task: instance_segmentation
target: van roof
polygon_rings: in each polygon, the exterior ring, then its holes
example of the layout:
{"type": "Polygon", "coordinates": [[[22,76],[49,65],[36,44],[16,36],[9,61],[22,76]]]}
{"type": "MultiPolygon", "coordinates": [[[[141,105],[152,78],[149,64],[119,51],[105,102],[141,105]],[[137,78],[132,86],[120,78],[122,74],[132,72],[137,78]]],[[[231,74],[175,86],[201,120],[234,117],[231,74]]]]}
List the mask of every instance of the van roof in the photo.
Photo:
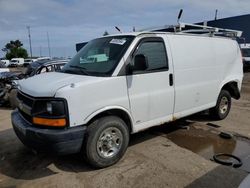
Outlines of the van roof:
{"type": "MultiPolygon", "coordinates": [[[[208,35],[203,34],[205,35],[191,33],[173,32],[154,31],[144,31],[142,32],[135,32],[121,33],[109,35],[101,37],[100,38],[110,37],[121,36],[132,36],[149,35],[159,34],[170,35],[178,35],[191,36],[208,37],[212,37],[208,35]]],[[[214,37],[226,39],[231,39],[231,40],[233,39],[229,37],[214,35],[216,36],[212,36],[214,37]]]]}

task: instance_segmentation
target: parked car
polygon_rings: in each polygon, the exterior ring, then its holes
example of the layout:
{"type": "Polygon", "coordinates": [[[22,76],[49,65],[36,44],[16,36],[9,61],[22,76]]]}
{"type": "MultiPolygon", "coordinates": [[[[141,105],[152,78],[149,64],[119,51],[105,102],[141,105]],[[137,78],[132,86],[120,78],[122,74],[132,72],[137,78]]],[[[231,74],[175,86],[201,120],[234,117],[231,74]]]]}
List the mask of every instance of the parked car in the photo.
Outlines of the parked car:
{"type": "Polygon", "coordinates": [[[249,43],[247,44],[242,44],[240,45],[242,53],[243,61],[243,66],[244,70],[246,70],[250,68],[250,45],[249,43]]]}
{"type": "Polygon", "coordinates": [[[13,67],[22,66],[24,63],[24,58],[12,58],[9,64],[9,67],[13,67]]]}
{"type": "Polygon", "coordinates": [[[0,62],[2,62],[7,68],[9,65],[10,61],[9,60],[1,59],[0,62]]]}
{"type": "Polygon", "coordinates": [[[15,81],[21,79],[22,79],[26,76],[19,71],[14,71],[16,72],[4,72],[0,73],[0,106],[9,106],[13,108],[16,107],[16,99],[15,101],[16,96],[17,84],[15,81]]]}
{"type": "Polygon", "coordinates": [[[29,65],[28,66],[25,74],[29,75],[29,77],[34,76],[34,75],[43,73],[48,72],[57,72],[61,70],[64,66],[65,64],[69,62],[69,60],[63,60],[65,59],[59,60],[49,60],[43,59],[45,60],[40,60],[33,62],[29,65]]]}
{"type": "Polygon", "coordinates": [[[40,57],[38,58],[36,59],[38,60],[52,60],[51,57],[40,57]]]}
{"type": "Polygon", "coordinates": [[[24,59],[24,63],[23,66],[26,67],[31,63],[37,61],[37,59],[24,59]]]}
{"type": "Polygon", "coordinates": [[[87,161],[92,165],[99,168],[107,167],[117,162],[124,154],[127,148],[131,134],[205,110],[209,109],[212,116],[216,119],[223,119],[228,115],[231,105],[231,98],[239,99],[243,75],[242,66],[242,59],[238,43],[234,40],[223,37],[202,35],[179,33],[147,32],[137,33],[132,33],[107,36],[89,41],[63,68],[60,72],[53,72],[19,81],[18,102],[18,109],[13,112],[11,117],[14,130],[21,141],[27,146],[39,151],[55,151],[61,154],[77,153],[81,151],[87,161]]]}
{"type": "Polygon", "coordinates": [[[0,105],[3,106],[9,105],[13,108],[16,107],[16,99],[15,101],[16,95],[12,93],[16,93],[16,91],[12,91],[17,89],[17,84],[18,84],[17,80],[25,79],[32,76],[43,73],[48,72],[56,71],[60,71],[64,65],[69,61],[67,60],[56,60],[58,61],[40,60],[42,61],[37,61],[32,63],[28,65],[26,72],[24,74],[20,71],[8,72],[4,72],[0,73],[0,105]]]}
{"type": "Polygon", "coordinates": [[[9,70],[6,66],[5,63],[4,63],[0,61],[0,73],[3,72],[9,72],[9,70]]]}

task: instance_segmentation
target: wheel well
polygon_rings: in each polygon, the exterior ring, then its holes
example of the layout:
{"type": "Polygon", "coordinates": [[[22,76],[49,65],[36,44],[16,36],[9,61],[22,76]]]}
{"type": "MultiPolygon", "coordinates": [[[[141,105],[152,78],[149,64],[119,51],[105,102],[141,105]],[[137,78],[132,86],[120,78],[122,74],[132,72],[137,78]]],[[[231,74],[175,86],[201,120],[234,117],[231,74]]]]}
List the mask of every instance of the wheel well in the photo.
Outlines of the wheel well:
{"type": "Polygon", "coordinates": [[[237,82],[233,81],[234,82],[230,82],[224,85],[221,90],[225,90],[229,92],[232,98],[237,99],[241,98],[240,97],[240,93],[237,85],[237,82]]]}
{"type": "Polygon", "coordinates": [[[110,110],[109,110],[102,112],[99,114],[98,114],[91,119],[88,124],[89,124],[98,119],[102,117],[111,115],[116,116],[122,119],[126,124],[128,126],[130,134],[132,131],[132,123],[130,117],[127,112],[124,111],[119,109],[112,109],[110,110]]]}

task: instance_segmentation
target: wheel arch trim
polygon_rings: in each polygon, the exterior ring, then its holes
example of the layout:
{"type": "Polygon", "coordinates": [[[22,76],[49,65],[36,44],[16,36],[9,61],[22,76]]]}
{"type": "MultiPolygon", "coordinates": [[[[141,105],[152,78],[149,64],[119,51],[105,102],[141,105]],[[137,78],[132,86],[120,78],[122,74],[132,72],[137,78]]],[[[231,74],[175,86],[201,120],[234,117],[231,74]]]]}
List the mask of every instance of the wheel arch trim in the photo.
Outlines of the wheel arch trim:
{"type": "Polygon", "coordinates": [[[120,112],[126,113],[127,117],[128,117],[130,122],[128,123],[130,123],[129,127],[132,134],[134,132],[133,119],[130,112],[125,108],[121,106],[106,106],[108,107],[104,107],[97,110],[93,112],[84,119],[85,124],[87,124],[92,120],[99,115],[103,113],[112,111],[113,110],[122,111],[120,112]]]}
{"type": "Polygon", "coordinates": [[[224,89],[228,91],[233,98],[238,100],[239,98],[240,100],[240,88],[242,88],[238,86],[241,84],[239,80],[229,80],[231,81],[223,82],[223,83],[220,87],[220,88],[219,92],[224,89]]]}

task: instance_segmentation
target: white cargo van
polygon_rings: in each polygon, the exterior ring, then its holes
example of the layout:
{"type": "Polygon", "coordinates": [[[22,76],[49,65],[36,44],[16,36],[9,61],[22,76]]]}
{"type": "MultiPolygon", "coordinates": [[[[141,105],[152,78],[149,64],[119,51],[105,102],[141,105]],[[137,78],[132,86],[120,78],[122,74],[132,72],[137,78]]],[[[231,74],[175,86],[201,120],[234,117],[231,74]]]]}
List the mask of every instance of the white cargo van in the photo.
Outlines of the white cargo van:
{"type": "Polygon", "coordinates": [[[19,82],[19,91],[17,95],[19,106],[12,114],[12,124],[17,135],[25,145],[36,150],[42,150],[55,151],[62,154],[82,152],[89,163],[96,167],[104,167],[114,164],[122,157],[126,150],[129,142],[129,135],[146,129],[150,127],[160,125],[208,109],[215,119],[223,119],[228,115],[231,105],[231,98],[239,99],[243,75],[241,51],[236,41],[230,38],[205,36],[180,33],[148,32],[131,33],[102,37],[88,42],[69,63],[65,65],[61,72],[48,73],[35,76],[19,82]]]}
{"type": "Polygon", "coordinates": [[[12,58],[9,65],[11,67],[22,66],[24,63],[24,58],[12,58]]]}

